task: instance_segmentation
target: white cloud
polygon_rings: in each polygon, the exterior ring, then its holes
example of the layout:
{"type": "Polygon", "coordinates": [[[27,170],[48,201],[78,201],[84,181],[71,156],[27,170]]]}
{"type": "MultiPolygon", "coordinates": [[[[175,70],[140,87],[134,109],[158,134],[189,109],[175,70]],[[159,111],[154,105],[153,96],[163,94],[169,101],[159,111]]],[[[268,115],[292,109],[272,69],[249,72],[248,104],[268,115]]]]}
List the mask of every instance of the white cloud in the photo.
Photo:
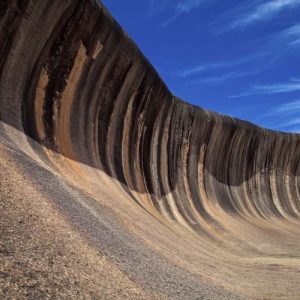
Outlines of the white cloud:
{"type": "Polygon", "coordinates": [[[284,123],[278,125],[277,127],[280,128],[284,128],[293,126],[298,125],[300,125],[300,118],[298,117],[299,118],[295,118],[288,120],[290,121],[287,121],[284,123]]]}
{"type": "Polygon", "coordinates": [[[182,0],[175,5],[174,9],[174,13],[171,17],[167,19],[161,24],[163,27],[168,25],[174,21],[180,16],[185,13],[188,13],[194,9],[198,8],[203,2],[207,2],[207,0],[182,0]]]}
{"type": "Polygon", "coordinates": [[[254,75],[262,71],[260,70],[257,69],[257,70],[246,72],[231,72],[223,74],[218,76],[214,76],[203,78],[200,79],[194,82],[195,84],[200,83],[218,83],[223,82],[229,80],[236,79],[240,78],[254,75]]]}
{"type": "Polygon", "coordinates": [[[236,78],[243,77],[242,73],[230,72],[219,76],[217,76],[208,77],[198,80],[197,83],[199,82],[206,83],[215,83],[222,82],[227,80],[236,78]]]}
{"type": "Polygon", "coordinates": [[[254,93],[256,90],[256,93],[261,94],[273,94],[291,92],[300,90],[300,83],[295,83],[297,82],[293,83],[288,83],[269,85],[261,85],[255,86],[253,87],[254,93]]]}
{"type": "Polygon", "coordinates": [[[179,77],[184,77],[184,78],[189,76],[192,75],[200,73],[208,69],[209,67],[210,69],[210,66],[206,64],[202,64],[204,65],[200,65],[193,67],[190,68],[179,72],[177,72],[177,75],[181,76],[179,77]]]}
{"type": "Polygon", "coordinates": [[[241,64],[243,63],[239,61],[221,61],[223,62],[211,63],[205,63],[194,66],[181,71],[177,71],[176,74],[180,77],[186,78],[187,77],[201,73],[207,70],[215,70],[215,69],[231,67],[241,64]]]}
{"type": "Polygon", "coordinates": [[[289,132],[300,133],[300,116],[299,118],[300,110],[300,100],[296,100],[292,101],[286,102],[271,108],[266,114],[260,115],[263,119],[265,124],[262,125],[284,131],[289,132]]]}
{"type": "Polygon", "coordinates": [[[284,31],[283,32],[284,35],[289,36],[295,36],[299,37],[300,35],[300,24],[297,24],[289,28],[284,31]]]}
{"type": "Polygon", "coordinates": [[[300,37],[299,39],[289,42],[289,45],[293,46],[297,46],[300,45],[300,37]]]}
{"type": "Polygon", "coordinates": [[[292,46],[296,46],[300,45],[300,23],[299,23],[279,33],[279,36],[280,40],[284,40],[288,45],[292,46]]]}
{"type": "Polygon", "coordinates": [[[200,3],[204,1],[205,0],[185,0],[180,2],[176,5],[176,9],[177,11],[182,13],[184,12],[188,12],[195,8],[197,8],[200,4],[200,3]]]}
{"type": "Polygon", "coordinates": [[[266,52],[260,52],[262,53],[257,53],[240,57],[236,59],[231,60],[221,61],[213,63],[204,63],[184,69],[185,70],[178,71],[175,73],[177,76],[185,78],[194,75],[201,73],[208,70],[215,70],[223,68],[230,68],[238,66],[252,62],[254,59],[258,59],[270,55],[266,52]]]}
{"type": "Polygon", "coordinates": [[[290,80],[294,82],[300,82],[300,79],[299,78],[291,77],[291,79],[290,80]]]}
{"type": "Polygon", "coordinates": [[[278,106],[272,109],[266,116],[279,116],[284,114],[285,115],[295,114],[295,113],[299,114],[300,112],[300,100],[296,100],[294,101],[285,103],[278,106]]]}
{"type": "Polygon", "coordinates": [[[256,85],[251,87],[250,90],[237,95],[230,96],[229,98],[238,98],[253,95],[269,95],[283,93],[287,93],[291,92],[300,91],[300,81],[293,81],[288,83],[284,83],[265,85],[256,85]]]}
{"type": "Polygon", "coordinates": [[[261,3],[252,9],[247,13],[244,14],[236,20],[230,24],[230,28],[233,29],[237,28],[241,28],[252,25],[256,23],[270,19],[285,9],[289,9],[294,8],[300,5],[300,0],[273,0],[265,3],[261,3]]]}

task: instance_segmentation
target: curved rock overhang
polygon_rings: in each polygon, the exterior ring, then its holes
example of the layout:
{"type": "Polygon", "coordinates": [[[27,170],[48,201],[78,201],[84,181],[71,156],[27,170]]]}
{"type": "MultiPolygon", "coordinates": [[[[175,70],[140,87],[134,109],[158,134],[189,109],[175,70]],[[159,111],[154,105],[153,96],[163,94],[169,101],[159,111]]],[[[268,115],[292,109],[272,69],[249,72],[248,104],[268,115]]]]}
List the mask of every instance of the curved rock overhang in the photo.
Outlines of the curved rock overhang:
{"type": "MultiPolygon", "coordinates": [[[[167,225],[173,231],[187,230],[191,236],[188,241],[197,245],[192,251],[187,262],[180,262],[187,268],[193,269],[191,261],[199,258],[197,252],[201,245],[226,253],[219,264],[232,264],[235,275],[230,279],[218,271],[209,271],[217,281],[235,291],[235,286],[245,263],[253,274],[241,279],[241,285],[246,282],[245,295],[261,295],[266,285],[272,287],[271,278],[278,285],[271,294],[283,298],[291,276],[299,280],[299,240],[295,235],[300,213],[300,135],[267,130],[241,120],[211,112],[188,104],[173,96],[152,66],[111,16],[102,4],[91,0],[57,0],[47,1],[25,0],[0,0],[0,120],[25,135],[27,144],[15,141],[22,148],[27,149],[51,168],[85,191],[104,201],[98,193],[101,186],[105,186],[110,178],[116,183],[114,190],[120,189],[124,198],[139,210],[146,212],[148,217],[167,225]],[[265,268],[283,264],[276,275],[265,268]],[[256,278],[256,267],[260,262],[263,266],[256,278]],[[285,268],[290,268],[289,275],[284,279],[285,268]],[[234,257],[239,257],[240,261],[235,266],[234,257]],[[98,173],[105,174],[105,180],[98,173]]],[[[295,298],[300,289],[295,288],[290,291],[291,298],[295,298]]],[[[195,263],[195,273],[202,263],[195,263]]],[[[205,253],[205,259],[211,256],[215,259],[214,255],[205,253]]],[[[153,237],[152,242],[159,241],[159,237],[153,237]]],[[[176,246],[170,239],[166,244],[176,246]]],[[[11,136],[10,131],[6,130],[7,137],[11,136]]],[[[207,271],[201,270],[202,276],[207,271]]]]}

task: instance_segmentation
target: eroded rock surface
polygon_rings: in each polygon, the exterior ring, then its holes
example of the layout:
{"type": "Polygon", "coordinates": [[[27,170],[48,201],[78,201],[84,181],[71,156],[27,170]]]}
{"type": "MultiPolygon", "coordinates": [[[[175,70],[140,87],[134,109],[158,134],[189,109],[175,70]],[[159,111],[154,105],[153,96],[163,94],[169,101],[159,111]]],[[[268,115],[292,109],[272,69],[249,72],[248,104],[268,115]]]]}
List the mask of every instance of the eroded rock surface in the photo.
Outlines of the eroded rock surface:
{"type": "Polygon", "coordinates": [[[188,104],[173,96],[149,62],[101,4],[92,0],[0,0],[0,91],[1,147],[0,274],[0,297],[80,297],[212,299],[299,299],[300,259],[299,217],[300,213],[299,181],[300,169],[300,135],[270,131],[240,120],[210,112],[188,104]]]}

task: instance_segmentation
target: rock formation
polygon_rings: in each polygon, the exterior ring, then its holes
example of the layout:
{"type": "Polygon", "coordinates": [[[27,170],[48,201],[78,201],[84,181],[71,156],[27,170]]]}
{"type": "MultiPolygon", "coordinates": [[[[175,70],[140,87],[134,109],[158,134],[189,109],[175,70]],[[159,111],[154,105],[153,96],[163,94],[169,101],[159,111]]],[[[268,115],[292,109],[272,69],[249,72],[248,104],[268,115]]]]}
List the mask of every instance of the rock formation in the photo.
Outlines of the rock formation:
{"type": "MultiPolygon", "coordinates": [[[[0,99],[2,184],[0,188],[2,206],[0,248],[0,260],[6,267],[0,267],[0,293],[3,297],[74,296],[76,291],[82,297],[116,296],[134,298],[225,299],[300,299],[300,244],[299,227],[300,205],[300,135],[270,131],[244,121],[221,115],[190,105],[173,96],[152,66],[102,5],[95,0],[0,0],[0,99]],[[54,230],[49,237],[50,249],[55,249],[65,242],[62,252],[67,256],[78,234],[78,244],[91,249],[73,254],[80,263],[66,267],[66,278],[77,278],[79,284],[65,283],[65,277],[53,277],[51,266],[44,267],[44,276],[37,274],[36,264],[43,259],[34,250],[18,259],[24,261],[30,260],[23,275],[18,277],[14,272],[18,265],[16,250],[11,250],[12,255],[5,255],[6,247],[28,249],[28,242],[22,239],[33,228],[37,228],[36,248],[48,243],[39,234],[50,221],[50,227],[63,221],[65,225],[54,230]],[[7,201],[14,201],[21,196],[23,205],[50,205],[42,223],[35,226],[29,224],[25,229],[14,223],[15,218],[28,218],[20,205],[9,211],[7,201]],[[95,280],[94,275],[100,273],[95,252],[107,258],[109,266],[103,269],[110,285],[110,293],[95,280]],[[27,270],[33,274],[36,285],[29,291],[27,270]],[[22,173],[22,178],[15,179],[9,176],[9,172],[22,173]],[[91,262],[86,271],[83,263],[87,255],[93,252],[88,258],[91,262]],[[10,226],[17,229],[5,235],[4,231],[10,226]],[[74,240],[63,239],[70,231],[74,240]],[[52,295],[54,281],[57,285],[57,294],[52,295]],[[49,214],[53,215],[52,222],[46,218],[49,214]],[[20,183],[8,187],[14,180],[20,183]],[[27,281],[22,286],[20,277],[27,281]]],[[[66,264],[66,257],[59,264],[66,264]]]]}

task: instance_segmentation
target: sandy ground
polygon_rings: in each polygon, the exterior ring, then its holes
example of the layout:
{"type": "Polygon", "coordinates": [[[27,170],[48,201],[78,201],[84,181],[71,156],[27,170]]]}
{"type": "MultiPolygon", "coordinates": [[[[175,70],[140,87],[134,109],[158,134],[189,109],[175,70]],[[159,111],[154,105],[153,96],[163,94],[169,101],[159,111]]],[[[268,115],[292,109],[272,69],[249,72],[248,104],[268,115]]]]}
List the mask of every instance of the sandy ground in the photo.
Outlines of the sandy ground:
{"type": "Polygon", "coordinates": [[[201,276],[195,276],[171,264],[167,260],[146,248],[146,245],[137,240],[122,228],[122,224],[118,224],[118,217],[113,215],[109,209],[95,202],[93,198],[67,183],[59,176],[35,161],[23,152],[0,143],[0,195],[1,199],[0,220],[0,292],[1,298],[66,298],[141,299],[165,299],[169,297],[176,299],[240,299],[230,292],[201,280],[201,276]]]}
{"type": "MultiPolygon", "coordinates": [[[[54,205],[28,180],[21,174],[18,165],[24,157],[20,156],[17,162],[13,157],[17,154],[5,147],[1,143],[0,148],[0,277],[0,299],[27,298],[33,299],[42,298],[65,298],[88,299],[103,298],[107,299],[118,298],[148,299],[153,297],[132,281],[111,262],[101,251],[90,246],[89,242],[70,225],[54,205]]],[[[49,196],[59,197],[59,187],[55,186],[58,194],[49,196]]],[[[58,184],[50,180],[49,185],[58,184]]],[[[33,171],[38,172],[36,166],[33,171]]]]}

